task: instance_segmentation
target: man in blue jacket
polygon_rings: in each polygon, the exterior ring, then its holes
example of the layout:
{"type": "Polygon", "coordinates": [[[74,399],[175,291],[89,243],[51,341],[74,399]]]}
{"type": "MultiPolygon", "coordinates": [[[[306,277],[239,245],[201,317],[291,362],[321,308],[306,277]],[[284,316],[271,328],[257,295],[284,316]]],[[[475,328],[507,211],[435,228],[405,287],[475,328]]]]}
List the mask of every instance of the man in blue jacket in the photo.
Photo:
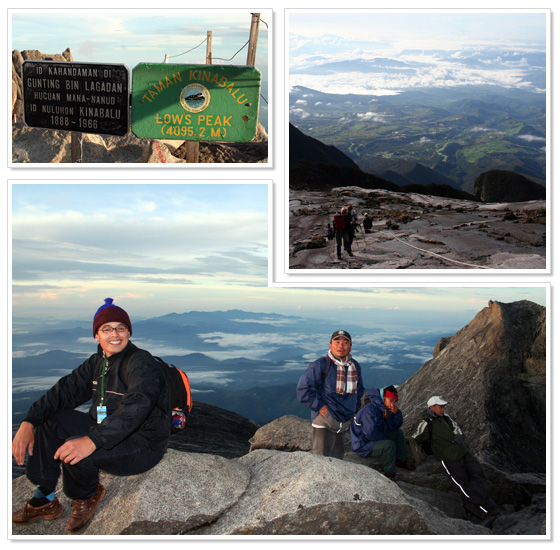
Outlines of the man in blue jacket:
{"type": "Polygon", "coordinates": [[[54,520],[63,515],[63,509],[54,492],[62,469],[63,491],[70,498],[73,510],[67,526],[70,533],[77,533],[86,527],[105,494],[105,489],[99,482],[100,469],[115,475],[132,475],[144,472],[156,465],[166,452],[170,431],[168,387],[164,371],[148,352],[137,348],[129,340],[133,330],[128,314],[108,297],[93,318],[93,335],[98,344],[98,351],[68,375],[62,378],[36,402],[32,405],[13,440],[12,453],[18,464],[23,465],[26,451],[29,455],[26,470],[27,477],[38,489],[22,510],[13,513],[12,522],[18,525],[24,525],[39,519],[54,520]],[[89,414],[75,409],[91,400],[89,414]]]}
{"type": "Polygon", "coordinates": [[[407,452],[405,438],[401,428],[403,421],[402,413],[397,406],[398,392],[394,386],[388,386],[382,392],[376,388],[369,389],[365,398],[370,401],[358,412],[351,426],[352,450],[361,457],[379,457],[383,458],[384,475],[392,480],[396,479],[396,467],[409,470],[416,469],[407,464],[407,452]]]}
{"type": "Polygon", "coordinates": [[[310,364],[298,383],[296,393],[301,403],[311,409],[313,433],[313,442],[312,453],[343,459],[344,455],[344,437],[360,405],[361,398],[364,392],[360,364],[351,357],[352,340],[350,334],[342,329],[332,334],[327,355],[310,364]]]}

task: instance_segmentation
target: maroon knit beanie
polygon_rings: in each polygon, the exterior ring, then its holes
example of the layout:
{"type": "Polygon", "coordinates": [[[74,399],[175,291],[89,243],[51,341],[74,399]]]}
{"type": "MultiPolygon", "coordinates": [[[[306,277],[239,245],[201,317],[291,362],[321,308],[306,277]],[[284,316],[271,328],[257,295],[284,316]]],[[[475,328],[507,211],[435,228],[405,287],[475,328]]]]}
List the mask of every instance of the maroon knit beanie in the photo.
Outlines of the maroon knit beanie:
{"type": "Polygon", "coordinates": [[[93,324],[93,332],[94,338],[100,327],[105,324],[111,322],[119,322],[127,326],[128,330],[132,335],[132,328],[129,316],[124,309],[114,305],[112,298],[105,298],[105,304],[98,309],[94,317],[93,324]]]}

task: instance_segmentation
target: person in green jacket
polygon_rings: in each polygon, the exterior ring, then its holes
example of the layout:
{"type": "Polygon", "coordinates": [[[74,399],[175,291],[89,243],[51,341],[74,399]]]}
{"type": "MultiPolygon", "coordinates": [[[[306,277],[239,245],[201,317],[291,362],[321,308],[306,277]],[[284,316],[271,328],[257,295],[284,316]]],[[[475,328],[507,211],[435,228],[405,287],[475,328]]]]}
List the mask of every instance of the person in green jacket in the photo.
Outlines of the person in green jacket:
{"type": "Polygon", "coordinates": [[[428,409],[413,436],[421,447],[428,443],[435,458],[441,462],[446,471],[453,481],[460,489],[464,507],[468,514],[484,520],[489,516],[499,515],[498,507],[487,494],[487,483],[483,468],[478,460],[470,451],[464,439],[461,429],[445,412],[447,402],[439,396],[433,396],[427,401],[428,409]]]}

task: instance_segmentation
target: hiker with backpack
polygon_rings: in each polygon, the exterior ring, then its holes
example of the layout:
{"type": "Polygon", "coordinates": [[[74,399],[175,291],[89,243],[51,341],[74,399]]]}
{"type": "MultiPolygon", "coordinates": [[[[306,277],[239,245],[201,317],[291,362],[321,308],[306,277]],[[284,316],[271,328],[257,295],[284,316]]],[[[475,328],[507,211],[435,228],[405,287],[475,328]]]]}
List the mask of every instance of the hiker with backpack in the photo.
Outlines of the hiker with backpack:
{"type": "Polygon", "coordinates": [[[404,434],[401,429],[403,422],[403,415],[397,404],[398,398],[398,393],[395,386],[391,385],[381,390],[377,388],[369,389],[363,398],[363,405],[356,415],[351,425],[351,432],[352,450],[361,457],[379,457],[383,459],[383,472],[386,477],[394,481],[396,476],[396,469],[415,470],[414,466],[407,464],[407,448],[404,434]]]}
{"type": "Polygon", "coordinates": [[[297,384],[296,395],[300,402],[311,409],[313,436],[312,453],[342,459],[344,455],[344,438],[359,407],[364,390],[360,364],[351,356],[352,340],[350,334],[342,329],[332,333],[327,354],[310,364],[297,384]]]}
{"type": "Polygon", "coordinates": [[[330,223],[327,223],[327,225],[325,229],[326,236],[329,241],[334,239],[335,235],[335,231],[333,227],[330,223]]]}
{"type": "Polygon", "coordinates": [[[351,246],[353,237],[351,221],[351,218],[344,217],[346,212],[345,207],[339,212],[335,213],[333,220],[333,226],[335,233],[336,246],[338,259],[342,259],[342,245],[344,245],[344,249],[349,256],[353,256],[351,246]]]}
{"type": "Polygon", "coordinates": [[[417,442],[427,454],[433,454],[442,464],[447,473],[460,489],[464,507],[467,513],[481,519],[485,519],[490,516],[499,514],[498,507],[487,494],[487,485],[485,473],[480,463],[468,448],[461,430],[457,424],[445,413],[446,401],[439,396],[433,396],[427,401],[428,409],[413,436],[417,442]]]}
{"type": "Polygon", "coordinates": [[[29,455],[26,468],[26,476],[38,488],[22,509],[12,514],[13,524],[24,525],[39,519],[54,520],[63,515],[63,507],[54,493],[62,469],[63,491],[70,498],[73,510],[67,526],[70,533],[77,533],[88,525],[105,494],[105,489],[99,482],[99,471],[125,476],[143,473],[157,464],[166,452],[170,431],[170,411],[166,374],[149,352],[136,348],[129,339],[132,334],[132,324],[125,310],[113,304],[113,300],[108,297],[95,314],[93,321],[93,335],[98,344],[97,352],[69,374],[61,379],[31,406],[12,442],[12,453],[18,465],[24,465],[26,450],[29,455]],[[90,400],[91,404],[88,414],[75,409],[90,400]],[[133,350],[124,373],[123,355],[133,350]]]}

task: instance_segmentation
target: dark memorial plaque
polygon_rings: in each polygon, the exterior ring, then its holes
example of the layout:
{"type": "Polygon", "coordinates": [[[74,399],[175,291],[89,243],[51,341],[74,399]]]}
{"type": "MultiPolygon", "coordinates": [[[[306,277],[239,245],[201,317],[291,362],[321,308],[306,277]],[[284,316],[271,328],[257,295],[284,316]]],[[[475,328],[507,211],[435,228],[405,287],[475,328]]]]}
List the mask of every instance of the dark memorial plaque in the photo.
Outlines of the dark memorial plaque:
{"type": "Polygon", "coordinates": [[[163,64],[139,64],[132,71],[131,130],[139,138],[165,139],[199,141],[248,142],[255,137],[258,119],[261,78],[261,72],[252,66],[163,64]]]}
{"type": "Polygon", "coordinates": [[[27,61],[23,63],[22,74],[23,88],[24,120],[27,126],[95,134],[104,134],[122,136],[129,132],[129,72],[125,65],[42,61],[27,61]]]}

